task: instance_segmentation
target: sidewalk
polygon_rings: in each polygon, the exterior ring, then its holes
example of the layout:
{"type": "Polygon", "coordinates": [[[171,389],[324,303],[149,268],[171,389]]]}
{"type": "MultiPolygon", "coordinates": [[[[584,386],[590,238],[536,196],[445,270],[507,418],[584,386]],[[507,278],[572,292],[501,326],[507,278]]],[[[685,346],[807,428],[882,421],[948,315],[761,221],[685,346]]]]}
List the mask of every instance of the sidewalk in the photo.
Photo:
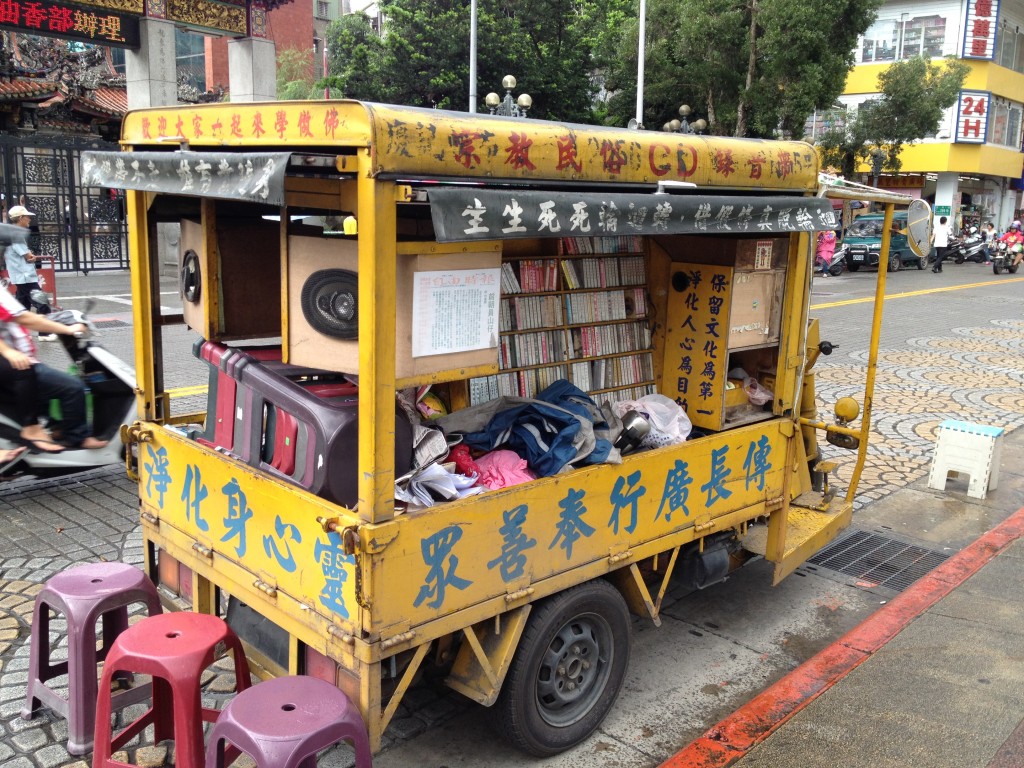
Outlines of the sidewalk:
{"type": "MultiPolygon", "coordinates": [[[[860,625],[709,730],[703,736],[662,764],[662,768],[789,768],[836,768],[930,766],[976,768],[1018,768],[1024,764],[1024,669],[1021,645],[1024,638],[1024,597],[1020,589],[1024,564],[1024,507],[903,592],[860,625]]],[[[1020,496],[1015,489],[1003,497],[1020,496]]]]}

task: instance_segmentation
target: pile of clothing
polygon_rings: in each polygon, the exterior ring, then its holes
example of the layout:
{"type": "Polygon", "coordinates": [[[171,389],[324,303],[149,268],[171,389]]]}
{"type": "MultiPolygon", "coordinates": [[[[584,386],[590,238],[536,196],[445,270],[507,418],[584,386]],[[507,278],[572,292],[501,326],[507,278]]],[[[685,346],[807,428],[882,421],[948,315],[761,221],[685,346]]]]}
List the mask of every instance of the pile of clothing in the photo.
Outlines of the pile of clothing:
{"type": "Polygon", "coordinates": [[[439,501],[449,501],[486,491],[504,488],[584,466],[605,463],[622,463],[622,453],[638,448],[655,448],[687,440],[692,427],[682,408],[666,396],[651,394],[634,401],[606,402],[601,406],[570,382],[562,378],[532,398],[503,397],[447,415],[439,401],[429,401],[421,391],[403,403],[414,424],[414,469],[396,481],[396,499],[409,505],[430,506],[439,501]],[[633,428],[641,421],[643,430],[633,428]]]}

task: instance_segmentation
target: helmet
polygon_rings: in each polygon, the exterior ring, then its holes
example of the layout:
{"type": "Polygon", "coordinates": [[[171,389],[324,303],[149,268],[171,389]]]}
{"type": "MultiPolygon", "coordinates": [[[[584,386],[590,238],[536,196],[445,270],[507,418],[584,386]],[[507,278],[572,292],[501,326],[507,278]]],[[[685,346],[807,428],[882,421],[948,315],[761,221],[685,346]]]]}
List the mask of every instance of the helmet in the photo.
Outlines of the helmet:
{"type": "Polygon", "coordinates": [[[1014,220],[1012,223],[1011,228],[1015,229],[1020,230],[1022,226],[1020,220],[1014,220]]]}

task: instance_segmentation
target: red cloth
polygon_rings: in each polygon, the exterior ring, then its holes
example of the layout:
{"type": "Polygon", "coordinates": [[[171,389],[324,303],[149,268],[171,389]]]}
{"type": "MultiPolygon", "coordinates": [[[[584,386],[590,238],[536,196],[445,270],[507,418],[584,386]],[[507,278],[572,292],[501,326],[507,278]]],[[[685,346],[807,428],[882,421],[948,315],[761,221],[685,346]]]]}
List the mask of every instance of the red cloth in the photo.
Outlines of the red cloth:
{"type": "Polygon", "coordinates": [[[458,473],[468,476],[477,475],[478,478],[481,474],[481,470],[470,454],[470,448],[463,444],[459,444],[451,449],[448,459],[454,462],[458,473]]]}

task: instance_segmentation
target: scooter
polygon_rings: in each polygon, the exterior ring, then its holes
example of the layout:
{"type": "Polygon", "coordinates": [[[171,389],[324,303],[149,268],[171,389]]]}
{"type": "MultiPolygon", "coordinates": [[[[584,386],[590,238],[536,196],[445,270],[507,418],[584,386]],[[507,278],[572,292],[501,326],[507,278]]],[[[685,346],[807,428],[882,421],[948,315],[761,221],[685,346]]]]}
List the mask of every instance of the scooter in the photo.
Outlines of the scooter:
{"type": "Polygon", "coordinates": [[[996,245],[995,250],[991,256],[993,273],[998,276],[1004,269],[1009,273],[1014,275],[1017,271],[1019,265],[1013,263],[1017,254],[1021,253],[1024,248],[1020,243],[1016,244],[1009,249],[1005,241],[999,241],[996,245]]]}
{"type": "MultiPolygon", "coordinates": [[[[847,258],[848,248],[845,244],[836,248],[826,268],[828,272],[831,276],[838,277],[846,270],[847,264],[847,258]]],[[[816,272],[822,268],[817,264],[815,264],[816,272]]]]}
{"type": "Polygon", "coordinates": [[[958,239],[950,248],[947,257],[952,257],[956,265],[967,261],[982,263],[986,260],[984,236],[978,231],[977,227],[971,227],[967,233],[958,239]]]}
{"type": "MultiPolygon", "coordinates": [[[[74,365],[75,373],[87,387],[87,402],[91,402],[91,421],[93,433],[97,438],[110,441],[100,449],[67,449],[58,453],[25,451],[5,465],[0,465],[0,479],[17,474],[48,476],[68,474],[123,461],[124,447],[119,437],[121,424],[132,424],[136,420],[135,370],[91,339],[96,330],[83,312],[76,310],[61,310],[50,314],[47,318],[66,325],[83,324],[90,330],[80,336],[58,336],[74,365]]],[[[0,392],[0,449],[15,449],[22,445],[18,417],[19,405],[0,392]]],[[[41,297],[33,296],[33,300],[47,300],[45,293],[41,297]]]]}

